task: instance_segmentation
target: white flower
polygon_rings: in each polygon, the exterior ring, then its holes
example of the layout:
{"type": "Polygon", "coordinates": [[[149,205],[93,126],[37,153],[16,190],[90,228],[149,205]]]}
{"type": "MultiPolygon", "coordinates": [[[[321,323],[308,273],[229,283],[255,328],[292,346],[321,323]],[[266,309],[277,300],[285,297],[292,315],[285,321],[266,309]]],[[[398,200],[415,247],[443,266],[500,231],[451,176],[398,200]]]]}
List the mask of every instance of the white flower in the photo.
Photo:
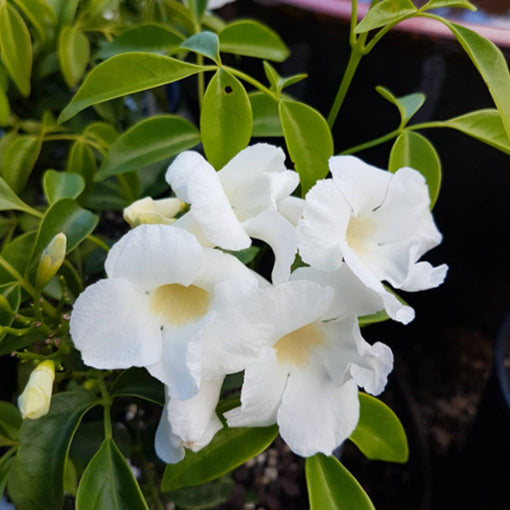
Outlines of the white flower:
{"type": "Polygon", "coordinates": [[[299,183],[298,173],[285,169],[285,156],[281,148],[267,144],[256,144],[243,150],[218,172],[197,152],[189,151],[180,154],[169,167],[165,177],[179,199],[191,204],[190,211],[177,220],[176,224],[193,232],[202,243],[230,250],[239,250],[250,247],[252,237],[264,241],[272,248],[275,255],[275,262],[272,274],[273,282],[286,281],[297,250],[297,239],[294,225],[286,218],[300,208],[288,199],[299,183]],[[279,210],[280,203],[284,210],[283,215],[279,210]]]}
{"type": "Polygon", "coordinates": [[[55,369],[53,361],[49,360],[45,360],[38,365],[31,373],[24,390],[18,399],[18,404],[21,414],[24,419],[37,419],[47,414],[50,408],[54,378],[55,378],[55,369]]]}
{"type": "Polygon", "coordinates": [[[358,386],[364,387],[367,392],[377,394],[383,390],[393,363],[392,351],[380,341],[371,346],[362,338],[355,314],[334,319],[330,316],[338,311],[332,287],[322,287],[313,282],[304,280],[296,280],[283,283],[271,289],[279,313],[278,330],[269,343],[261,348],[257,360],[247,359],[241,395],[241,406],[225,414],[229,426],[266,426],[276,422],[279,426],[280,434],[294,452],[303,456],[310,456],[318,452],[328,455],[353,432],[359,417],[358,386]]]}
{"type": "Polygon", "coordinates": [[[303,216],[298,225],[298,245],[301,258],[313,267],[323,271],[335,271],[345,262],[355,274],[366,286],[380,293],[386,292],[381,282],[386,281],[396,288],[408,291],[424,290],[441,285],[448,269],[446,265],[435,267],[426,262],[418,262],[422,255],[440,243],[442,238],[434,223],[430,210],[430,201],[425,180],[420,173],[410,168],[403,168],[393,174],[371,166],[352,156],[337,156],[329,159],[332,179],[320,180],[307,194],[303,216]]]}
{"type": "Polygon", "coordinates": [[[175,463],[181,461],[185,454],[185,448],[195,452],[208,445],[214,436],[222,427],[221,422],[215,413],[215,409],[219,399],[223,378],[206,381],[202,381],[199,393],[190,399],[180,400],[168,398],[168,394],[155,437],[155,449],[158,456],[166,463],[175,463]]]}
{"type": "Polygon", "coordinates": [[[166,198],[154,200],[150,197],[145,197],[134,202],[129,206],[124,209],[123,214],[124,220],[133,228],[141,224],[171,224],[175,222],[175,216],[182,211],[185,205],[182,201],[174,198],[166,198]]]}
{"type": "Polygon", "coordinates": [[[177,227],[162,225],[142,225],[130,231],[111,248],[104,267],[109,278],[91,285],[79,297],[74,306],[70,325],[71,335],[86,364],[101,369],[118,369],[144,365],[152,375],[168,385],[170,396],[182,399],[190,398],[197,393],[202,378],[217,378],[224,374],[240,370],[239,363],[272,331],[270,302],[258,286],[258,278],[235,257],[210,248],[203,248],[191,233],[177,227]]]}

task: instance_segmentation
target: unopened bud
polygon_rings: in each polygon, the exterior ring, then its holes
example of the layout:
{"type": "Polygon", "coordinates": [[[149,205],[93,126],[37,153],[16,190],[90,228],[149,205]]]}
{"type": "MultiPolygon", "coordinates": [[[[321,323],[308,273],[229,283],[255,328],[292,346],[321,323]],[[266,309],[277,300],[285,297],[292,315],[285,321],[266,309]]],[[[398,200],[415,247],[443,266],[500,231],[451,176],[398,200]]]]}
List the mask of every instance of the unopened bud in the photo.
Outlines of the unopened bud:
{"type": "Polygon", "coordinates": [[[55,379],[55,367],[53,361],[49,360],[45,360],[38,365],[32,372],[27,383],[24,390],[18,399],[18,406],[22,416],[25,419],[37,419],[47,414],[50,407],[54,377],[55,379]]]}
{"type": "Polygon", "coordinates": [[[36,276],[36,283],[37,287],[42,288],[52,279],[60,268],[65,258],[67,239],[65,234],[62,232],[54,236],[43,252],[41,256],[36,276]]]}
{"type": "Polygon", "coordinates": [[[172,224],[175,220],[176,215],[180,213],[185,207],[185,203],[176,198],[169,198],[154,200],[150,197],[146,197],[136,201],[123,210],[123,216],[126,222],[133,228],[141,224],[172,224]]]}

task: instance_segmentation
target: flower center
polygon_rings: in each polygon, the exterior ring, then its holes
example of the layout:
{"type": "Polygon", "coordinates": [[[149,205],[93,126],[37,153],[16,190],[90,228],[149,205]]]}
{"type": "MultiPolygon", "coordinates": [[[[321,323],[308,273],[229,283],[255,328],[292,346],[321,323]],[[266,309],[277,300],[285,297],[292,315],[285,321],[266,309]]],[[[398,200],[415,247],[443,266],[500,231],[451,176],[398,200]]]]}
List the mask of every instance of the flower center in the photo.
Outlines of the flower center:
{"type": "Polygon", "coordinates": [[[198,319],[206,314],[209,308],[210,297],[208,292],[201,288],[193,285],[186,287],[179,284],[167,284],[159,287],[154,290],[151,297],[151,308],[154,313],[163,317],[167,323],[177,326],[181,326],[187,323],[198,319]]]}
{"type": "Polygon", "coordinates": [[[352,216],[349,222],[346,233],[346,243],[356,252],[362,255],[366,253],[369,243],[367,242],[376,227],[375,222],[369,218],[361,216],[352,216]]]}
{"type": "Polygon", "coordinates": [[[279,362],[289,362],[295,365],[304,366],[308,361],[310,351],[314,348],[324,344],[323,334],[318,325],[312,323],[307,325],[288,334],[279,339],[274,346],[277,352],[277,357],[279,362]]]}

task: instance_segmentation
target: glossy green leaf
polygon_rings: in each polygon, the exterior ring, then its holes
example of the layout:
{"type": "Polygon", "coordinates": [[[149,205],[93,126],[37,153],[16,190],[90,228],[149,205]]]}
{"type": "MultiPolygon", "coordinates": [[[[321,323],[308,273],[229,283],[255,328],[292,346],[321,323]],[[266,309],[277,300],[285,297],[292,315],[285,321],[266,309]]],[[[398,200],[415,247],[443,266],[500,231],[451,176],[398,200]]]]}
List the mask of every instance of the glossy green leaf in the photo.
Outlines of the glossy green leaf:
{"type": "Polygon", "coordinates": [[[105,59],[121,53],[131,52],[136,51],[158,53],[167,53],[178,47],[184,40],[182,34],[168,26],[153,23],[136,26],[124,32],[109,43],[104,45],[96,55],[96,58],[105,59]]]}
{"type": "Polygon", "coordinates": [[[467,0],[429,0],[422,8],[422,10],[426,10],[442,8],[446,7],[447,8],[464,8],[468,9],[472,11],[476,11],[477,7],[467,0]]]}
{"type": "Polygon", "coordinates": [[[289,50],[278,34],[265,25],[257,21],[251,20],[236,20],[225,27],[219,34],[220,47],[220,51],[230,53],[281,62],[285,60],[289,55],[289,50]]]}
{"type": "Polygon", "coordinates": [[[188,0],[187,3],[189,7],[191,14],[195,20],[200,21],[205,12],[206,8],[207,8],[208,0],[188,0]]]}
{"type": "Polygon", "coordinates": [[[23,277],[29,262],[29,255],[33,248],[35,242],[36,234],[35,232],[28,232],[17,237],[6,246],[4,248],[0,254],[0,256],[6,263],[7,261],[8,268],[3,265],[5,264],[0,264],[0,285],[11,283],[17,281],[16,273],[23,277]]]}
{"type": "Polygon", "coordinates": [[[51,205],[63,198],[77,198],[85,188],[85,181],[81,175],[66,172],[51,170],[52,169],[45,171],[43,178],[43,188],[48,204],[51,205]]]}
{"type": "Polygon", "coordinates": [[[257,137],[279,137],[283,136],[283,131],[281,125],[279,114],[278,103],[273,98],[262,92],[258,92],[249,93],[249,98],[253,115],[253,129],[252,136],[257,137]]]}
{"type": "Polygon", "coordinates": [[[32,47],[30,34],[23,19],[15,8],[7,1],[0,2],[0,55],[7,71],[9,75],[22,95],[28,98],[31,88],[30,81],[32,66],[32,47]]]}
{"type": "Polygon", "coordinates": [[[76,500],[76,510],[149,510],[146,502],[126,460],[112,439],[106,438],[84,472],[78,488],[76,500]]]}
{"type": "Polygon", "coordinates": [[[0,460],[0,498],[2,498],[4,494],[8,479],[9,479],[12,469],[14,465],[14,457],[10,454],[5,454],[0,460]]]}
{"type": "Polygon", "coordinates": [[[50,412],[46,415],[36,420],[25,420],[21,428],[19,447],[15,462],[15,470],[16,476],[9,479],[9,493],[14,500],[17,510],[56,510],[62,507],[63,499],[63,485],[64,471],[67,454],[71,440],[84,414],[97,403],[95,396],[92,392],[80,391],[70,391],[52,396],[50,412]]]}
{"type": "Polygon", "coordinates": [[[18,408],[10,402],[0,401],[0,441],[6,439],[14,443],[18,441],[19,437],[19,430],[22,423],[22,419],[18,408]]]}
{"type": "Polygon", "coordinates": [[[89,211],[81,208],[75,200],[70,198],[64,198],[54,203],[46,212],[41,223],[37,234],[37,238],[31,258],[32,263],[37,263],[44,249],[55,235],[63,231],[67,238],[66,252],[68,253],[78,246],[94,229],[98,222],[98,217],[89,211]]]}
{"type": "Polygon", "coordinates": [[[334,147],[331,132],[326,121],[318,111],[303,103],[286,99],[280,101],[279,110],[282,128],[289,153],[296,170],[300,177],[302,197],[314,185],[317,180],[326,177],[329,171],[328,160],[333,154],[334,147]]]}
{"type": "Polygon", "coordinates": [[[371,6],[367,13],[355,28],[354,33],[359,34],[364,33],[374,29],[382,27],[389,24],[395,24],[409,16],[417,12],[417,9],[411,0],[383,0],[371,6]]]}
{"type": "Polygon", "coordinates": [[[79,174],[84,180],[87,192],[89,191],[91,185],[94,180],[97,168],[96,158],[93,151],[89,145],[81,141],[76,141],[71,147],[66,164],[66,171],[75,174],[79,174]]]}
{"type": "Polygon", "coordinates": [[[204,66],[200,66],[184,62],[173,58],[149,53],[131,52],[117,55],[103,62],[89,72],[74,97],[61,113],[58,120],[62,123],[69,119],[85,108],[109,100],[176,81],[204,70],[204,66]]]}
{"type": "Polygon", "coordinates": [[[404,127],[420,108],[424,104],[426,97],[423,93],[414,93],[398,98],[392,94],[389,90],[381,86],[377,86],[376,91],[385,99],[396,106],[401,117],[401,122],[400,127],[404,127]]]}
{"type": "Polygon", "coordinates": [[[165,400],[163,384],[154,378],[143,368],[132,368],[121,373],[121,374],[115,382],[111,389],[110,394],[115,397],[123,397],[127,396],[140,398],[157,404],[164,405],[165,400]]]}
{"type": "Polygon", "coordinates": [[[72,89],[77,85],[84,73],[88,63],[90,55],[90,44],[88,38],[77,25],[72,26],[64,26],[60,33],[58,44],[58,55],[61,72],[67,85],[72,89]]]}
{"type": "Polygon", "coordinates": [[[20,193],[24,188],[39,156],[42,144],[40,137],[31,135],[17,135],[7,146],[3,155],[2,168],[2,176],[15,193],[20,193]]]}
{"type": "Polygon", "coordinates": [[[251,138],[253,121],[250,102],[247,94],[242,84],[232,75],[223,69],[219,69],[209,83],[203,99],[200,121],[200,127],[202,142],[207,159],[216,169],[222,168],[230,159],[247,146],[251,138]]]}
{"type": "Polygon", "coordinates": [[[402,463],[407,462],[409,453],[407,439],[405,431],[400,421],[394,412],[385,404],[376,398],[361,392],[359,395],[360,403],[360,417],[356,428],[350,438],[368,459],[402,463]]]}
{"type": "Polygon", "coordinates": [[[96,175],[96,180],[102,180],[113,175],[120,174],[134,170],[138,170],[151,164],[171,157],[200,143],[200,135],[195,126],[181,117],[174,115],[158,115],[141,121],[133,126],[120,136],[113,144],[96,175]]]}
{"type": "Polygon", "coordinates": [[[63,488],[65,493],[71,496],[75,497],[77,489],[77,482],[78,482],[76,470],[74,464],[68,456],[65,466],[64,471],[63,488]]]}
{"type": "Polygon", "coordinates": [[[8,125],[9,121],[10,113],[10,107],[9,100],[6,93],[2,87],[0,87],[0,127],[8,125]]]}
{"type": "Polygon", "coordinates": [[[219,45],[218,37],[215,33],[208,31],[203,31],[192,36],[184,41],[180,46],[181,48],[186,49],[205,56],[211,59],[218,64],[220,64],[219,45]]]}
{"type": "Polygon", "coordinates": [[[510,74],[506,60],[503,54],[495,44],[474,31],[460,25],[449,22],[442,18],[438,18],[451,30],[480,73],[487,86],[495,104],[501,115],[502,121],[510,141],[510,74]]]}
{"type": "Polygon", "coordinates": [[[182,488],[165,495],[180,509],[191,510],[208,510],[217,507],[226,501],[232,492],[234,485],[233,481],[215,482],[207,483],[198,487],[190,487],[182,488]]]}
{"type": "Polygon", "coordinates": [[[209,445],[198,452],[187,451],[184,459],[176,464],[167,465],[163,477],[161,487],[163,491],[171,491],[179,488],[199,485],[217,478],[237,467],[266,449],[276,437],[278,430],[276,426],[270,427],[238,428],[225,428],[218,432],[209,445]]]}
{"type": "Polygon", "coordinates": [[[120,135],[120,133],[116,130],[114,126],[106,122],[100,121],[89,124],[83,133],[84,135],[98,143],[101,147],[108,150],[111,146],[120,135]]]}
{"type": "Polygon", "coordinates": [[[163,4],[167,15],[170,19],[172,26],[182,27],[186,33],[192,34],[195,30],[195,24],[192,16],[190,11],[181,1],[177,0],[163,0],[163,4]]]}
{"type": "Polygon", "coordinates": [[[448,120],[443,123],[444,126],[458,130],[495,148],[510,155],[510,141],[508,137],[499,112],[495,109],[484,109],[471,112],[448,120]]]}
{"type": "Polygon", "coordinates": [[[22,201],[14,192],[5,181],[5,180],[0,177],[0,211],[17,210],[25,212],[32,215],[39,216],[42,214],[37,211],[22,201]]]}
{"type": "Polygon", "coordinates": [[[265,61],[263,63],[265,73],[272,90],[280,94],[283,89],[301,81],[307,77],[307,74],[302,73],[285,77],[280,76],[273,66],[269,62],[265,61]]]}
{"type": "Polygon", "coordinates": [[[46,39],[47,25],[49,22],[56,23],[56,17],[54,12],[48,4],[43,0],[13,0],[36,30],[39,37],[43,43],[46,39]]]}
{"type": "Polygon", "coordinates": [[[310,510],[376,510],[370,499],[359,483],[345,467],[333,456],[327,457],[322,454],[317,454],[306,459],[305,468],[306,477],[310,506],[310,510]]]}
{"type": "Polygon", "coordinates": [[[79,2],[79,0],[45,0],[50,6],[56,14],[57,18],[57,23],[59,27],[66,25],[72,25],[74,21],[79,2]]]}
{"type": "Polygon", "coordinates": [[[429,192],[432,208],[436,202],[440,189],[442,177],[441,164],[438,154],[431,142],[422,135],[415,132],[404,130],[396,140],[391,150],[389,162],[389,171],[394,172],[403,167],[410,167],[416,169],[425,177],[429,192]]]}

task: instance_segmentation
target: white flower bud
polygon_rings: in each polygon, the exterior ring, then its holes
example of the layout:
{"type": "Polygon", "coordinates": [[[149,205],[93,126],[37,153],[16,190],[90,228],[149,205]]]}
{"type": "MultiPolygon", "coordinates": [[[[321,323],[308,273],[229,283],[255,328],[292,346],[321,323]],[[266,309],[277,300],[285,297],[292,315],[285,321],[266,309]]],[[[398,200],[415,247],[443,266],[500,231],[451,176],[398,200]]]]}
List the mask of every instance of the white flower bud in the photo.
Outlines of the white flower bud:
{"type": "Polygon", "coordinates": [[[178,199],[174,198],[169,198],[154,200],[150,197],[146,197],[136,201],[123,210],[123,216],[126,222],[133,228],[141,224],[172,224],[175,220],[175,216],[184,209],[186,204],[178,199]]]}
{"type": "Polygon", "coordinates": [[[45,360],[38,365],[31,373],[27,384],[24,390],[18,399],[18,406],[22,416],[25,419],[37,419],[47,414],[50,407],[52,393],[53,383],[55,376],[55,369],[53,361],[49,360],[45,360]]]}
{"type": "Polygon", "coordinates": [[[65,258],[66,252],[67,239],[65,234],[62,232],[54,236],[43,252],[41,256],[36,276],[36,283],[37,287],[42,288],[50,281],[60,268],[65,258]]]}

